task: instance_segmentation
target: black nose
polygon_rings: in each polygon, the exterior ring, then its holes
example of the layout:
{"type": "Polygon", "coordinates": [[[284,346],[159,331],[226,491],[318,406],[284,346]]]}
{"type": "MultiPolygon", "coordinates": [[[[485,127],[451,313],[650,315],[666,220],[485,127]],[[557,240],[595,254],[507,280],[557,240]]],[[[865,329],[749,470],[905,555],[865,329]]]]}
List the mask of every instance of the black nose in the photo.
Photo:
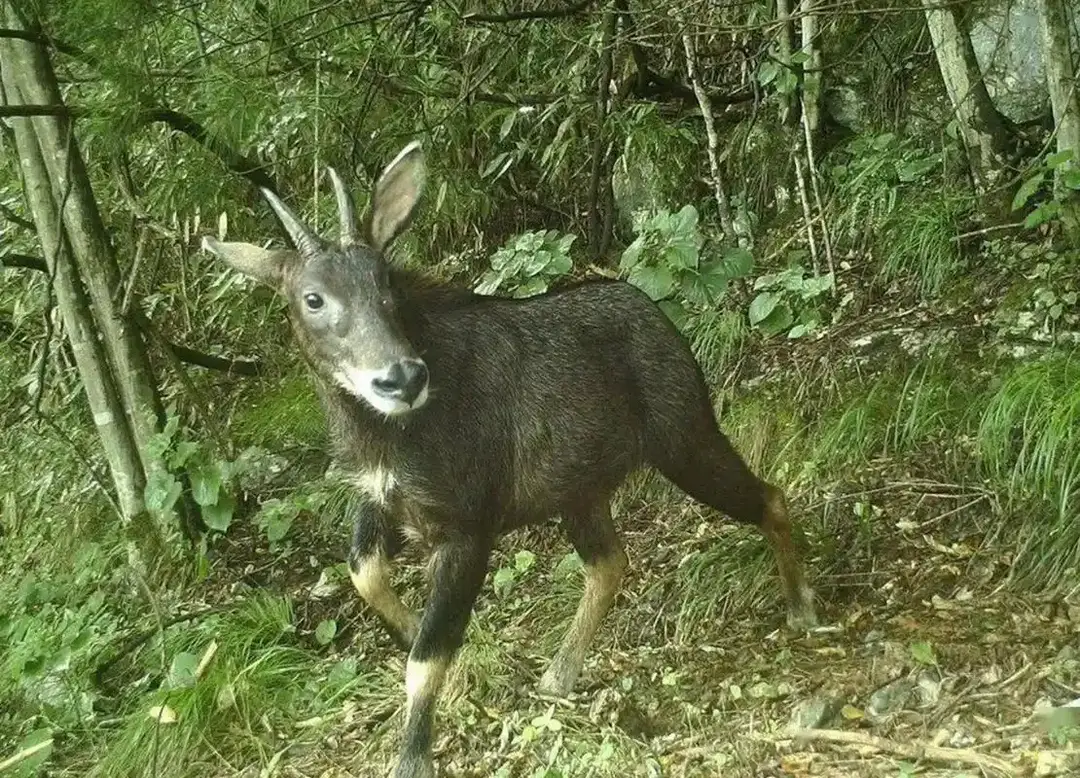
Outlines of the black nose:
{"type": "Polygon", "coordinates": [[[400,400],[409,405],[413,403],[427,385],[428,377],[427,365],[420,359],[405,358],[390,366],[385,376],[373,379],[372,386],[378,394],[388,398],[400,400]]]}

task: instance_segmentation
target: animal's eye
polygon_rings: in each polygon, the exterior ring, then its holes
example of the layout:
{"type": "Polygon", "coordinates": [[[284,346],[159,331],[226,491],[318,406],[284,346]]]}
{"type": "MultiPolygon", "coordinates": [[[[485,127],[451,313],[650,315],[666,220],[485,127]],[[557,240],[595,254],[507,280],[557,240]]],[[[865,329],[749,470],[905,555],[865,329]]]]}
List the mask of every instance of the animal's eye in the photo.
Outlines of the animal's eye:
{"type": "Polygon", "coordinates": [[[324,307],[325,302],[322,296],[316,293],[311,292],[304,295],[304,301],[308,309],[312,311],[316,311],[324,307]]]}

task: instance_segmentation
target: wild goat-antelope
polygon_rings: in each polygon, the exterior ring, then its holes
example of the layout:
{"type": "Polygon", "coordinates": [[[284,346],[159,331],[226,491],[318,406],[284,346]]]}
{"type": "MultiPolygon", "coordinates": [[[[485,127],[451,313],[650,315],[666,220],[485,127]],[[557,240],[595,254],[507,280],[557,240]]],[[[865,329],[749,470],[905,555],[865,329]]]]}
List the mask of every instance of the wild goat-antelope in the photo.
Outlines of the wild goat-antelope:
{"type": "Polygon", "coordinates": [[[434,777],[431,752],[435,704],[449,666],[461,644],[497,538],[507,531],[557,516],[584,565],[584,592],[567,635],[539,682],[541,692],[566,696],[579,676],[588,647],[616,595],[628,561],[609,509],[612,495],[632,470],[653,466],[691,496],[738,521],[756,525],[773,548],[787,602],[789,624],[798,630],[816,623],[813,596],[798,561],[782,491],[755,476],[719,429],[704,378],[687,342],[650,298],[626,282],[598,279],[518,301],[478,295],[387,264],[384,252],[412,220],[423,185],[424,165],[420,144],[407,145],[378,178],[362,231],[358,230],[353,200],[337,172],[328,168],[339,211],[338,243],[317,236],[278,196],[262,191],[293,243],[295,251],[205,239],[203,246],[237,270],[275,287],[287,300],[292,329],[315,380],[328,419],[337,465],[353,477],[363,497],[356,513],[349,562],[354,586],[408,655],[405,679],[408,712],[395,778],[434,777]],[[431,590],[421,616],[406,608],[390,584],[391,563],[407,539],[423,543],[431,553],[431,590]]]}

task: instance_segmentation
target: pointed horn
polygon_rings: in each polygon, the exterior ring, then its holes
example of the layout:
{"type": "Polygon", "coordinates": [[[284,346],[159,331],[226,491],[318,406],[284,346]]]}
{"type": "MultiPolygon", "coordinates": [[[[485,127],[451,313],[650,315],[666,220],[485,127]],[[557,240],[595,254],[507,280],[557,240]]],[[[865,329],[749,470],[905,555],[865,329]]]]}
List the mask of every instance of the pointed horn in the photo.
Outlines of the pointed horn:
{"type": "Polygon", "coordinates": [[[333,186],[338,206],[339,220],[339,238],[340,244],[343,248],[359,242],[356,221],[354,202],[342,179],[334,168],[328,166],[327,170],[333,186]]]}
{"type": "Polygon", "coordinates": [[[261,186],[260,190],[274,211],[295,245],[302,255],[309,256],[317,252],[320,247],[320,241],[311,231],[277,195],[268,189],[261,186]]]}

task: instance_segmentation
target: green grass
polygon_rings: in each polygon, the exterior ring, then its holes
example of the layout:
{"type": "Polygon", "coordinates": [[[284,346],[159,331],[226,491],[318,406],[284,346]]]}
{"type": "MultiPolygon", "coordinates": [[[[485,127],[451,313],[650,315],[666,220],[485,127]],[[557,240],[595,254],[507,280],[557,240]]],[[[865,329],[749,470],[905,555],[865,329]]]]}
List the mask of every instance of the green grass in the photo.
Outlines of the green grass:
{"type": "Polygon", "coordinates": [[[174,628],[166,637],[164,649],[152,646],[147,649],[147,673],[160,674],[162,657],[168,665],[162,687],[137,696],[130,705],[119,730],[106,740],[104,754],[87,774],[94,776],[185,778],[255,764],[267,766],[284,744],[272,734],[286,732],[295,737],[294,723],[336,712],[348,696],[367,697],[391,686],[384,670],[377,668],[362,668],[354,657],[336,661],[321,658],[297,639],[290,602],[278,597],[258,593],[242,603],[234,610],[203,620],[195,626],[174,628]],[[159,709],[167,709],[172,722],[159,724],[153,717],[159,709]],[[196,676],[196,668],[209,655],[204,671],[196,676]]]}
{"type": "Polygon", "coordinates": [[[1015,547],[1014,574],[1043,585],[1074,578],[1080,567],[1080,360],[1075,352],[1016,366],[989,391],[977,417],[977,456],[982,472],[995,483],[1011,513],[1028,515],[1027,520],[1001,527],[999,536],[1006,540],[1012,534],[1015,547]]]}
{"type": "Polygon", "coordinates": [[[266,379],[252,383],[246,390],[250,399],[237,409],[231,421],[230,434],[241,445],[255,444],[272,449],[278,449],[293,445],[317,446],[323,444],[326,434],[325,419],[310,377],[302,370],[279,380],[266,379]]]}
{"type": "Polygon", "coordinates": [[[714,386],[722,383],[726,372],[731,369],[749,333],[749,329],[746,316],[742,312],[726,309],[708,310],[701,315],[693,317],[688,324],[688,336],[695,354],[709,383],[714,386]]]}
{"type": "Polygon", "coordinates": [[[955,278],[964,265],[959,245],[954,239],[959,232],[957,225],[970,206],[971,197],[923,192],[924,197],[917,199],[909,195],[903,206],[895,209],[886,221],[877,249],[881,257],[880,276],[886,284],[896,281],[912,283],[921,298],[931,298],[941,293],[947,283],[955,278]]]}

